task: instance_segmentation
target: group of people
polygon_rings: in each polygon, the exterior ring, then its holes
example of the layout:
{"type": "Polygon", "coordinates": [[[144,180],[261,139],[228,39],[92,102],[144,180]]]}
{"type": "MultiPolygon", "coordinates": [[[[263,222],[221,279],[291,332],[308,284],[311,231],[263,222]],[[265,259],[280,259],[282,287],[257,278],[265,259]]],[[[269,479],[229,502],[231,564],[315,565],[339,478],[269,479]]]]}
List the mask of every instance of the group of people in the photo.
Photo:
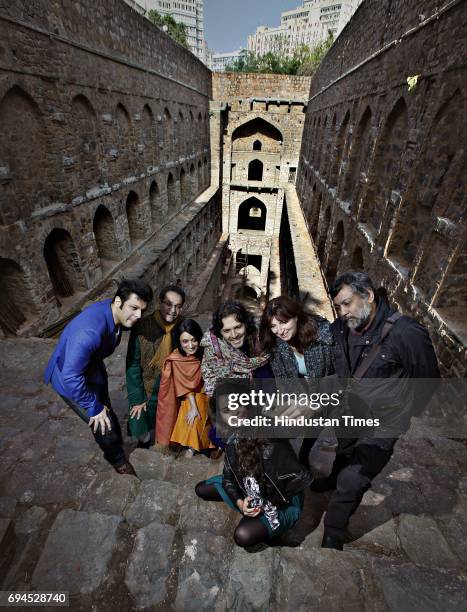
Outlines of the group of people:
{"type": "MultiPolygon", "coordinates": [[[[104,359],[114,352],[124,329],[131,329],[125,369],[129,404],[128,430],[142,448],[149,448],[154,439],[159,448],[184,447],[188,456],[200,451],[216,458],[224,452],[223,473],[195,485],[196,495],[207,501],[224,502],[243,515],[234,532],[236,544],[246,547],[269,541],[291,528],[301,515],[307,486],[316,491],[334,489],[325,517],[324,547],[342,550],[348,522],[372,481],[390,459],[397,436],[339,439],[327,473],[316,473],[308,460],[319,441],[306,437],[298,455],[288,439],[254,439],[231,435],[227,440],[218,437],[210,411],[219,382],[225,379],[320,379],[337,374],[341,379],[364,378],[404,381],[411,378],[433,379],[440,376],[436,358],[427,330],[415,320],[392,310],[387,300],[377,292],[369,276],[362,272],[346,272],[337,278],[330,291],[339,318],[332,323],[308,310],[299,302],[283,295],[266,303],[258,326],[241,302],[229,301],[220,304],[213,316],[212,325],[204,334],[196,320],[181,317],[185,296],[179,285],[170,285],[161,290],[155,312],[143,316],[153,297],[151,288],[139,280],[123,280],[113,299],[90,305],[66,326],[48,365],[45,378],[81,418],[91,426],[97,443],[118,473],[135,474],[124,454],[120,425],[110,405],[104,359]]],[[[396,398],[388,409],[386,398],[380,397],[380,406],[394,417],[411,414],[415,398],[408,395],[405,385],[396,386],[396,398]]],[[[426,398],[417,397],[418,406],[430,400],[427,385],[426,398]]]]}

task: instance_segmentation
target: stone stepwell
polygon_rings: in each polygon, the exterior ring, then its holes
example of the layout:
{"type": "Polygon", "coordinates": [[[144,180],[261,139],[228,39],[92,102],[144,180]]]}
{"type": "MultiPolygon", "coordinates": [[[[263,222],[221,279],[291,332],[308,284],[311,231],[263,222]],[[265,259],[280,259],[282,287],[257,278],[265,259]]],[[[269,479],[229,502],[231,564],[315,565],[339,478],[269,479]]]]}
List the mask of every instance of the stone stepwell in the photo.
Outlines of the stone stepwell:
{"type": "MultiPolygon", "coordinates": [[[[343,552],[321,549],[322,520],[329,494],[307,492],[303,516],[295,528],[273,546],[249,551],[236,547],[231,537],[238,515],[223,504],[200,501],[193,491],[196,482],[220,471],[222,464],[200,456],[190,459],[175,454],[165,455],[153,450],[134,449],[134,442],[126,440],[127,448],[139,478],[118,475],[106,464],[85,425],[41,383],[41,372],[54,343],[50,340],[1,341],[3,395],[1,407],[0,456],[2,471],[0,486],[1,589],[6,590],[68,590],[71,610],[254,610],[275,611],[294,610],[451,611],[464,609],[467,593],[465,581],[467,521],[467,450],[461,442],[441,438],[421,420],[398,443],[392,459],[376,480],[351,521],[349,539],[343,552]]],[[[124,345],[108,361],[113,404],[123,426],[127,409],[124,388],[124,345]]]]}

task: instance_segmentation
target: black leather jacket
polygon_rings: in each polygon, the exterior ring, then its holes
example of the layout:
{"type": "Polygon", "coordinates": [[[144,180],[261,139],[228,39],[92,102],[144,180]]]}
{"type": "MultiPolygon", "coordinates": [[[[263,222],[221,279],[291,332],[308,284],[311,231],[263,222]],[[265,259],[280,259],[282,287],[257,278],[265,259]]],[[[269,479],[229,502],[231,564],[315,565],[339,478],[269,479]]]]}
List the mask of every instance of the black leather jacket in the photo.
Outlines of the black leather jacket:
{"type": "MultiPolygon", "coordinates": [[[[410,423],[410,417],[418,414],[426,407],[436,387],[432,382],[440,376],[436,356],[427,330],[413,318],[402,316],[394,325],[382,343],[376,358],[366,372],[361,382],[354,384],[353,389],[368,408],[365,416],[379,418],[381,426],[374,434],[385,437],[397,437],[407,429],[410,423]]],[[[349,354],[349,330],[344,321],[338,319],[330,325],[335,339],[334,358],[336,373],[342,379],[351,379],[360,363],[370,351],[374,345],[380,342],[382,330],[385,322],[394,312],[385,300],[381,300],[378,305],[375,318],[369,329],[354,339],[354,350],[358,359],[352,363],[349,354]]]]}
{"type": "MultiPolygon", "coordinates": [[[[302,466],[299,462],[288,440],[284,439],[276,439],[274,440],[267,440],[262,452],[262,462],[266,483],[266,491],[262,491],[262,495],[274,505],[282,505],[290,503],[292,497],[310,485],[313,480],[311,473],[302,466]]],[[[226,447],[223,475],[223,487],[234,503],[239,499],[244,499],[247,495],[243,485],[243,480],[238,471],[237,448],[239,440],[233,435],[229,440],[226,447]]]]}

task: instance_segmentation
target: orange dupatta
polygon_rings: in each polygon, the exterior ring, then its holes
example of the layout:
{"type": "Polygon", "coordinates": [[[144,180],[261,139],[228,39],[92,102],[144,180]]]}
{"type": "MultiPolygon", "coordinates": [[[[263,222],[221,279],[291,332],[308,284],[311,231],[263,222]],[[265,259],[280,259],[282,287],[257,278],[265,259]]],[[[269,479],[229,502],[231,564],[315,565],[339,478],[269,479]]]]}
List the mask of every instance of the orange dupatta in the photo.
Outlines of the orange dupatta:
{"type": "Polygon", "coordinates": [[[182,355],[176,348],[164,362],[157,402],[156,425],[156,442],[168,447],[177,418],[180,403],[178,399],[192,392],[200,392],[202,387],[201,362],[195,357],[182,355]]]}

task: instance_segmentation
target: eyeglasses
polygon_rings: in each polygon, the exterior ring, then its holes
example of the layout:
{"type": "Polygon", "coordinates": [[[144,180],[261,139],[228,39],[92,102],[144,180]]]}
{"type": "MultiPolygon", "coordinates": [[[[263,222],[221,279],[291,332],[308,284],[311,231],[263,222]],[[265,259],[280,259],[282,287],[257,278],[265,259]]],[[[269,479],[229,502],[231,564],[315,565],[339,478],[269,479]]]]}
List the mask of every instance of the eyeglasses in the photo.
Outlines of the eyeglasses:
{"type": "Polygon", "coordinates": [[[181,309],[183,305],[181,304],[174,304],[168,301],[165,301],[165,300],[161,302],[168,308],[171,309],[179,310],[181,309]]]}

